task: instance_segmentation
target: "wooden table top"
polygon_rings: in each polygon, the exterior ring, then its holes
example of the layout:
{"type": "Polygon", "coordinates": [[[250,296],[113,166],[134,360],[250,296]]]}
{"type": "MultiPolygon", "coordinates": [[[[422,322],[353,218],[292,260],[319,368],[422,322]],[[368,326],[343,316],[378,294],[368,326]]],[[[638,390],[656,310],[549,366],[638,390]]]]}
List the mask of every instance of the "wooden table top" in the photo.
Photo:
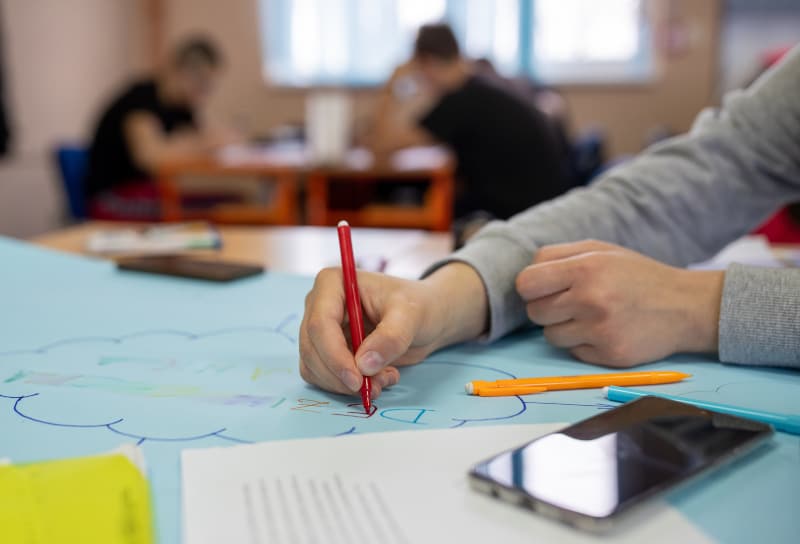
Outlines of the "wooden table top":
{"type": "MultiPolygon", "coordinates": [[[[220,226],[219,230],[223,239],[223,247],[219,250],[194,250],[188,253],[200,257],[263,265],[272,270],[314,276],[321,268],[339,265],[338,242],[335,227],[284,227],[220,226]]],[[[432,232],[418,230],[353,228],[353,240],[359,267],[368,270],[380,270],[399,277],[417,278],[428,266],[445,257],[451,252],[453,241],[450,233],[432,232]]],[[[33,243],[64,252],[87,255],[86,242],[90,234],[98,230],[141,226],[136,224],[92,221],[32,238],[33,243]]],[[[800,267],[800,245],[788,244],[771,245],[774,254],[785,266],[800,267]]],[[[94,255],[99,258],[111,257],[94,255]]]]}
{"type": "MultiPolygon", "coordinates": [[[[339,265],[339,251],[336,230],[332,227],[274,227],[220,226],[219,230],[224,241],[221,250],[191,250],[190,254],[205,258],[264,265],[270,270],[314,276],[323,267],[339,265]]],[[[354,228],[352,236],[357,259],[361,268],[368,270],[382,269],[387,273],[401,277],[412,278],[418,277],[428,266],[448,255],[452,247],[452,236],[448,233],[435,233],[417,230],[354,228]]],[[[86,242],[90,234],[98,230],[137,226],[129,223],[89,222],[36,237],[30,241],[39,245],[64,252],[87,255],[86,242]]]]}

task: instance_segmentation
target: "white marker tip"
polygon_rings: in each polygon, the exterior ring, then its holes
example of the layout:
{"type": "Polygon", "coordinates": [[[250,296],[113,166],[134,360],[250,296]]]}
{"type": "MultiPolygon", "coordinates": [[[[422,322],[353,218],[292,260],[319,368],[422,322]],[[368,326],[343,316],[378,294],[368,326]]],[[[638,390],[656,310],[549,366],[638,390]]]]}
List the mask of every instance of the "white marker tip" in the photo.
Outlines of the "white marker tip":
{"type": "Polygon", "coordinates": [[[603,395],[607,398],[608,398],[608,394],[609,388],[610,387],[607,386],[603,387],[603,395]]]}
{"type": "Polygon", "coordinates": [[[474,394],[474,388],[472,382],[465,384],[465,389],[466,393],[471,395],[474,394]]]}
{"type": "Polygon", "coordinates": [[[346,220],[342,220],[338,222],[337,227],[349,226],[349,224],[346,220]]]}

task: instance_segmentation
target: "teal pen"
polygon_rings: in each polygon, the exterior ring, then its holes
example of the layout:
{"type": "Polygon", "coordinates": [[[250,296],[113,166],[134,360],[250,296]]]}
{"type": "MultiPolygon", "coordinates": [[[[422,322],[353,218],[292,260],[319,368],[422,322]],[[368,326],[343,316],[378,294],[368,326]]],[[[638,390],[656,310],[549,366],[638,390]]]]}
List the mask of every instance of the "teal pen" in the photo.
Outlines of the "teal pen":
{"type": "Polygon", "coordinates": [[[608,400],[616,402],[627,402],[645,396],[654,396],[674,401],[692,405],[699,408],[758,421],[772,425],[776,430],[788,433],[800,435],[800,416],[776,413],[699,400],[690,399],[677,396],[629,388],[614,386],[609,386],[604,388],[605,395],[608,400]]]}

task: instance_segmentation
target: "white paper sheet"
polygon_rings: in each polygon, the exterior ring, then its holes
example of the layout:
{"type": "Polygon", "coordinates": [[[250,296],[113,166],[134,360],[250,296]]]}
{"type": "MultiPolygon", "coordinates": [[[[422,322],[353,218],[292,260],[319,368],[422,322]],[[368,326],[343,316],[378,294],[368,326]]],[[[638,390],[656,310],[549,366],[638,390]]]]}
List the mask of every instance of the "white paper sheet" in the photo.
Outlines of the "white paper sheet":
{"type": "Polygon", "coordinates": [[[766,237],[758,235],[743,237],[729,244],[710,260],[692,265],[691,268],[700,269],[726,269],[731,263],[738,263],[748,265],[774,268],[785,266],[772,251],[766,237]]]}
{"type": "MultiPolygon", "coordinates": [[[[481,542],[502,544],[541,542],[605,542],[609,539],[586,534],[468,489],[467,471],[474,463],[562,426],[560,425],[522,425],[371,434],[331,438],[286,441],[199,450],[184,450],[182,456],[184,544],[231,542],[259,544],[264,543],[399,544],[425,542],[481,542]]],[[[706,537],[676,510],[660,502],[628,525],[610,535],[613,541],[654,544],[660,542],[708,542],[706,537]]]]}

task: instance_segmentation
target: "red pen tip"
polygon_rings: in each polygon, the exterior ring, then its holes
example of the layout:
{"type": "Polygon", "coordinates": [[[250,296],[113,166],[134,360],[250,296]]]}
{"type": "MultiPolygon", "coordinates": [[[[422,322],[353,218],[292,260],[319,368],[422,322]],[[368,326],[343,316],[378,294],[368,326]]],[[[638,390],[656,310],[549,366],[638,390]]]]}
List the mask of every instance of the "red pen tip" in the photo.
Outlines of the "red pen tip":
{"type": "Polygon", "coordinates": [[[365,375],[361,390],[361,397],[363,406],[367,415],[369,415],[371,410],[371,379],[365,375]]]}

